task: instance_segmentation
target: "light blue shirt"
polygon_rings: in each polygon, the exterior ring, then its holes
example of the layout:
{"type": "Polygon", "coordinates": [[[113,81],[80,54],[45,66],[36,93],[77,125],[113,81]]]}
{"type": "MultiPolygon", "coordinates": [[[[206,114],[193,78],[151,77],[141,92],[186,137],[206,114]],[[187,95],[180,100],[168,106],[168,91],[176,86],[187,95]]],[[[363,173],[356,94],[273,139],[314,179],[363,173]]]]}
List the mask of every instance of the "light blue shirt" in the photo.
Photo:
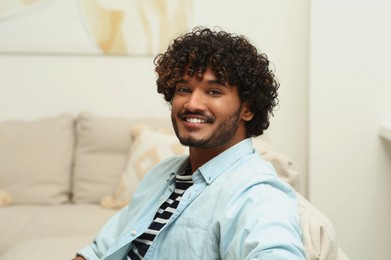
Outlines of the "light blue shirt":
{"type": "MultiPolygon", "coordinates": [[[[251,139],[246,139],[220,154],[199,168],[192,176],[194,184],[185,192],[174,214],[156,237],[143,259],[170,260],[201,259],[205,260],[222,259],[232,260],[251,259],[305,259],[301,238],[296,196],[291,187],[278,178],[271,164],[263,160],[252,147],[251,139]]],[[[130,204],[110,219],[95,238],[93,243],[77,252],[88,260],[97,259],[117,260],[126,259],[126,254],[132,246],[132,241],[147,229],[160,205],[171,195],[175,185],[175,176],[187,162],[188,156],[169,158],[150,171],[140,184],[130,204]]]]}

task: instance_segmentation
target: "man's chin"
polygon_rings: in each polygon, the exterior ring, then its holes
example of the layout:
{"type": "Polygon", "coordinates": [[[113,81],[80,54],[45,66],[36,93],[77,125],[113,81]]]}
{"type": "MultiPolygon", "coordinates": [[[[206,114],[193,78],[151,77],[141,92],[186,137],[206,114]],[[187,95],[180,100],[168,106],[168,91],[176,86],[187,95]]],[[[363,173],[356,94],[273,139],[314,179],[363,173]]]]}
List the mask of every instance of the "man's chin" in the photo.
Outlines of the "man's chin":
{"type": "Polygon", "coordinates": [[[193,137],[185,137],[183,138],[179,138],[180,143],[185,146],[199,148],[207,148],[208,142],[208,140],[202,139],[197,139],[193,137]]]}

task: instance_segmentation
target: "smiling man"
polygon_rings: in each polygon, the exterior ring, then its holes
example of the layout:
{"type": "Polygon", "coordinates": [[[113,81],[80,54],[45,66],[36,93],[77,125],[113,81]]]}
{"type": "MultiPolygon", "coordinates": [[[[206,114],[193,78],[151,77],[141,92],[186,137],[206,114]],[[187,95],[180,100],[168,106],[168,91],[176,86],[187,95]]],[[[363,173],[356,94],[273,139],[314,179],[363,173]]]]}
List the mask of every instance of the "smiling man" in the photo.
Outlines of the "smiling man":
{"type": "Polygon", "coordinates": [[[172,99],[172,121],[175,132],[180,142],[184,145],[190,147],[190,159],[193,172],[205,163],[218,154],[237,143],[246,138],[246,129],[245,122],[247,122],[253,117],[253,113],[248,109],[247,105],[240,100],[237,87],[228,85],[228,83],[219,81],[210,67],[207,67],[200,80],[186,73],[182,80],[177,83],[174,95],[172,99]]]}
{"type": "Polygon", "coordinates": [[[130,204],[114,216],[103,228],[91,244],[79,251],[76,259],[225,259],[306,259],[302,247],[296,196],[291,187],[279,179],[270,163],[264,161],[253,148],[251,138],[260,135],[268,128],[270,115],[278,102],[277,97],[278,82],[269,66],[267,56],[261,53],[244,37],[222,31],[215,31],[205,28],[195,28],[192,32],[177,38],[164,54],[159,55],[155,58],[158,91],[171,106],[171,118],[174,130],[180,142],[189,148],[189,156],[174,157],[162,162],[149,172],[141,183],[130,204]]]}

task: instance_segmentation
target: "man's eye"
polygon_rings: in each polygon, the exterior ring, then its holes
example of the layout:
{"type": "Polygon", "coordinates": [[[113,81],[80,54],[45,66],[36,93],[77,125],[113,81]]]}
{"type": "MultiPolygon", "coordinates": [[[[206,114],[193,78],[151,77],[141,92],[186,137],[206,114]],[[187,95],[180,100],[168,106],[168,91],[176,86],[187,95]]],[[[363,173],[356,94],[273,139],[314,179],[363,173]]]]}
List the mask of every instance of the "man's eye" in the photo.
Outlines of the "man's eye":
{"type": "Polygon", "coordinates": [[[189,88],[185,87],[177,87],[176,91],[180,93],[186,93],[190,92],[189,88]]]}
{"type": "Polygon", "coordinates": [[[220,95],[223,93],[221,91],[217,90],[210,90],[207,92],[211,95],[220,95]]]}
{"type": "Polygon", "coordinates": [[[177,92],[187,92],[188,91],[186,87],[179,87],[177,86],[175,90],[177,92]]]}

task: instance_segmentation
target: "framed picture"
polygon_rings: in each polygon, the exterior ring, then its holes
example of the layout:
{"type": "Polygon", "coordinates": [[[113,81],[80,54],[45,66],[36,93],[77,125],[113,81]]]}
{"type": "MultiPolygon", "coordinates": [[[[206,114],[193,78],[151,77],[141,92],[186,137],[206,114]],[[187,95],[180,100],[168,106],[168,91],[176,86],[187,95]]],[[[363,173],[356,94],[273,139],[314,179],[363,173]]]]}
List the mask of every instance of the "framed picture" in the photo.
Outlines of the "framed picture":
{"type": "Polygon", "coordinates": [[[92,54],[115,55],[154,55],[165,50],[172,39],[184,32],[192,28],[193,6],[192,0],[0,0],[0,53],[44,53],[67,54],[92,54]]]}

